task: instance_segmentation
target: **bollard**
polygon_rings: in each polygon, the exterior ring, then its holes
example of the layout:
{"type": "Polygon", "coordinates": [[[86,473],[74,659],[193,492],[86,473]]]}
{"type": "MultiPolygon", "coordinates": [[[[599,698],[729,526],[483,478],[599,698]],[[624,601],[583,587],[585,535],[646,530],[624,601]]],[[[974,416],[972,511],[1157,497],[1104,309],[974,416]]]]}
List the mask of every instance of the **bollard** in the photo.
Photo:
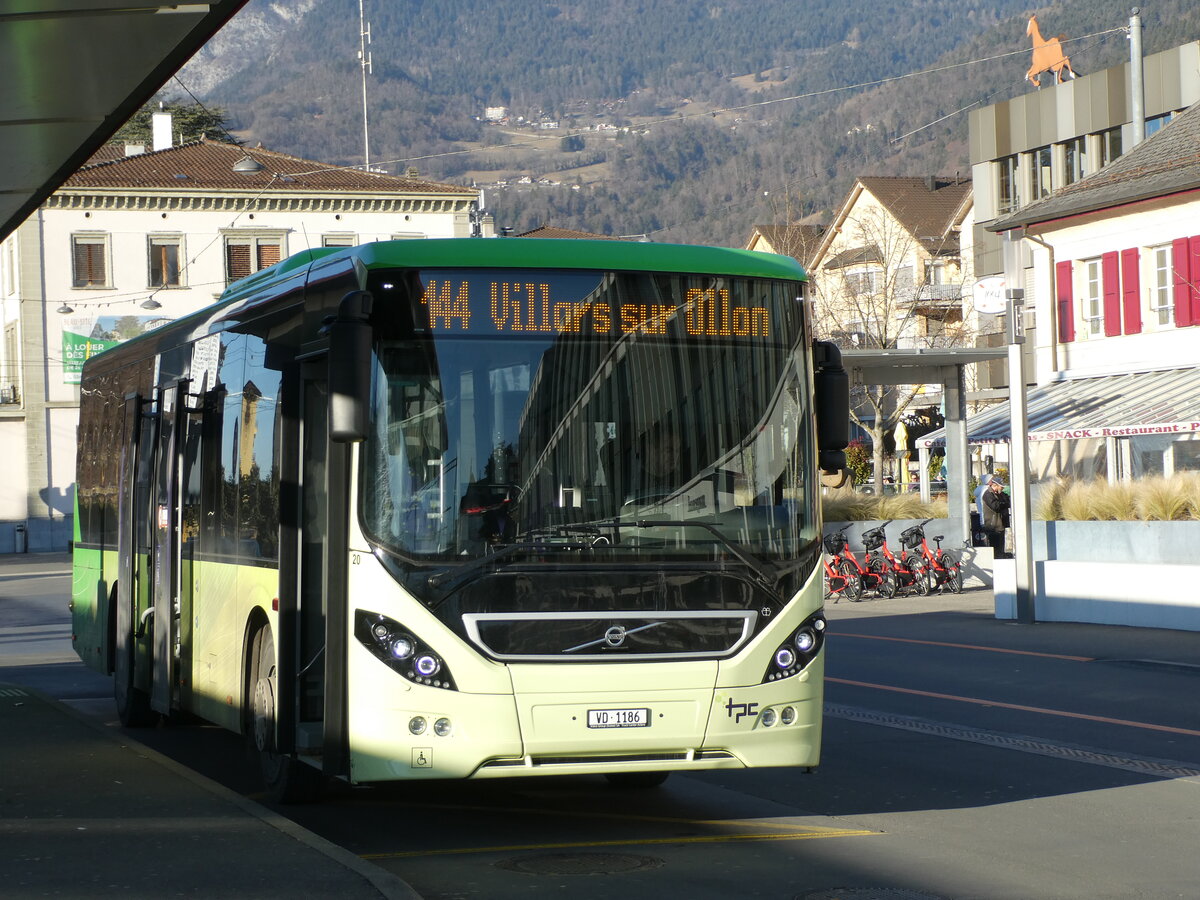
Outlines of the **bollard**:
{"type": "Polygon", "coordinates": [[[26,525],[23,523],[17,523],[14,530],[15,548],[15,553],[25,553],[27,550],[27,540],[26,525]]]}

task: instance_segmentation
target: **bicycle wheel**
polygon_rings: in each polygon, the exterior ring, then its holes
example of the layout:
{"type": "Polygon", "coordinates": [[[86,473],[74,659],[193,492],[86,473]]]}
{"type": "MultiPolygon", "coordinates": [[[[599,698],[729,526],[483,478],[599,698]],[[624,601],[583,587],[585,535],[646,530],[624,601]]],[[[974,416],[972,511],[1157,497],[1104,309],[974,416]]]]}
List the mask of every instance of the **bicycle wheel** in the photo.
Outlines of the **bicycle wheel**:
{"type": "Polygon", "coordinates": [[[879,580],[876,590],[880,597],[888,599],[895,597],[898,588],[896,574],[891,570],[886,561],[880,558],[873,558],[868,565],[868,570],[878,576],[879,580]]]}
{"type": "Polygon", "coordinates": [[[935,579],[932,572],[927,567],[922,567],[914,571],[915,580],[914,584],[917,593],[922,596],[928,596],[933,592],[935,579]]]}
{"type": "Polygon", "coordinates": [[[862,598],[863,590],[861,575],[857,564],[850,560],[840,558],[834,570],[847,581],[843,592],[847,598],[853,601],[858,601],[862,598]]]}
{"type": "Polygon", "coordinates": [[[939,558],[940,563],[947,571],[944,577],[944,583],[951,592],[957,594],[963,593],[963,581],[960,562],[957,554],[952,551],[944,551],[939,558]]]}

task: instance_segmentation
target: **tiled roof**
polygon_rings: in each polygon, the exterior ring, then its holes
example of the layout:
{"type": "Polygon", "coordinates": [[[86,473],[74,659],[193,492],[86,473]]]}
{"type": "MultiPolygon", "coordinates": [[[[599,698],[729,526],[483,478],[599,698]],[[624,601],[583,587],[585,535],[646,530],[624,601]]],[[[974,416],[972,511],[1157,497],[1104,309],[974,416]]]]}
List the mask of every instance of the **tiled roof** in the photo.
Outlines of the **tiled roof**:
{"type": "Polygon", "coordinates": [[[988,230],[999,231],[1023,225],[1028,225],[1200,188],[1200,104],[1196,104],[1178,116],[1168,125],[1097,172],[989,225],[988,230]]]}
{"type": "Polygon", "coordinates": [[[307,191],[369,193],[473,194],[470,188],[334,166],[259,148],[249,148],[201,139],[170,148],[86,166],[70,177],[60,189],[97,188],[200,190],[239,190],[297,192],[307,191]],[[233,165],[248,156],[263,167],[258,171],[245,174],[233,171],[233,165]]]}
{"type": "Polygon", "coordinates": [[[524,238],[609,240],[617,240],[621,238],[550,226],[540,226],[530,231],[516,236],[524,238]]]}
{"type": "Polygon", "coordinates": [[[883,264],[883,256],[877,245],[872,244],[864,246],[847,249],[835,255],[824,264],[824,269],[836,269],[869,263],[883,264]]]}
{"type": "Polygon", "coordinates": [[[971,196],[972,186],[970,181],[942,178],[862,176],[857,180],[879,200],[904,228],[932,252],[958,248],[958,237],[952,230],[965,201],[971,196]]]}
{"type": "Polygon", "coordinates": [[[777,252],[791,255],[805,265],[809,263],[812,255],[820,245],[821,239],[825,232],[825,226],[820,224],[804,224],[795,223],[784,225],[755,225],[754,230],[777,252]]]}

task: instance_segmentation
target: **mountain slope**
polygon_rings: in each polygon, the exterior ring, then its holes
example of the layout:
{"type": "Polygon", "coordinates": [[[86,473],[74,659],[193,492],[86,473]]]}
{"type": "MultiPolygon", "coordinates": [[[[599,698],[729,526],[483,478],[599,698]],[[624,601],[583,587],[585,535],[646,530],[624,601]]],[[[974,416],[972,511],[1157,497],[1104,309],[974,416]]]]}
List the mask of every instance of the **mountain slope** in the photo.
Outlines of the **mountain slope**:
{"type": "MultiPolygon", "coordinates": [[[[367,2],[374,67],[368,86],[372,162],[438,179],[487,184],[487,201],[498,222],[523,231],[543,223],[609,234],[653,233],[654,239],[741,244],[755,222],[829,214],[857,174],[966,173],[966,106],[995,102],[1024,91],[1029,42],[1023,31],[1029,8],[1013,0],[921,0],[905,4],[855,0],[812,0],[802,6],[781,0],[487,0],[367,2]],[[486,106],[509,106],[511,119],[505,127],[480,121],[486,106]],[[936,74],[879,81],[956,64],[936,74]]],[[[285,152],[352,165],[363,159],[358,4],[352,0],[255,0],[181,73],[181,80],[205,99],[228,109],[243,135],[285,152]]],[[[1125,26],[1129,8],[1113,0],[1068,0],[1039,13],[1044,31],[1078,37],[1125,26]]],[[[1146,53],[1200,37],[1200,10],[1181,0],[1165,0],[1146,18],[1146,53]]],[[[1128,53],[1122,33],[1110,33],[1067,44],[1075,68],[1083,74],[1117,63],[1128,53]]]]}

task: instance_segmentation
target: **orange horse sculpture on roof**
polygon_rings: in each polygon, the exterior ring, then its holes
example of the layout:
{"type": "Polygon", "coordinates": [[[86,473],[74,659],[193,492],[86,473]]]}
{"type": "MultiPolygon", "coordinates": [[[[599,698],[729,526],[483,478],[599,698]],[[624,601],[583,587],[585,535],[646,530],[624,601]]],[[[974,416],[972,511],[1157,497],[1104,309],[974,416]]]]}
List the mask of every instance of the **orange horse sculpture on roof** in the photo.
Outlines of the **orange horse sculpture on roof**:
{"type": "Polygon", "coordinates": [[[1061,84],[1064,80],[1064,72],[1075,78],[1076,74],[1070,64],[1069,58],[1063,53],[1061,42],[1066,39],[1064,35],[1048,39],[1043,38],[1038,25],[1036,15],[1031,15],[1027,27],[1027,35],[1031,35],[1033,44],[1032,63],[1025,77],[1040,89],[1040,74],[1051,70],[1055,75],[1056,83],[1061,84]]]}

